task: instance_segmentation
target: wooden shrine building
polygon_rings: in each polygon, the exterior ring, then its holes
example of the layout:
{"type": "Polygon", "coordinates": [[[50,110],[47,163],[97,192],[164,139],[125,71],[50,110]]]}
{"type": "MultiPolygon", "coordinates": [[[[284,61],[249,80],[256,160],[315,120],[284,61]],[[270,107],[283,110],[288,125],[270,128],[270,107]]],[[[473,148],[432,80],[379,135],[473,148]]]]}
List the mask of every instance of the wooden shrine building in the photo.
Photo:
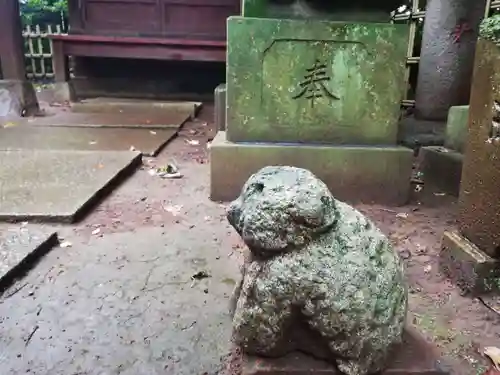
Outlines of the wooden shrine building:
{"type": "Polygon", "coordinates": [[[161,96],[168,92],[190,92],[205,85],[210,91],[222,79],[226,52],[226,18],[240,13],[240,0],[69,0],[69,35],[60,35],[52,37],[54,50],[54,63],[56,82],[63,83],[70,80],[68,57],[72,55],[74,76],[71,80],[78,96],[93,96],[108,93],[112,95],[121,94],[127,96],[161,96]],[[214,77],[214,71],[218,71],[219,81],[210,82],[210,77],[214,77]],[[201,73],[200,68],[204,66],[207,71],[201,73]]]}

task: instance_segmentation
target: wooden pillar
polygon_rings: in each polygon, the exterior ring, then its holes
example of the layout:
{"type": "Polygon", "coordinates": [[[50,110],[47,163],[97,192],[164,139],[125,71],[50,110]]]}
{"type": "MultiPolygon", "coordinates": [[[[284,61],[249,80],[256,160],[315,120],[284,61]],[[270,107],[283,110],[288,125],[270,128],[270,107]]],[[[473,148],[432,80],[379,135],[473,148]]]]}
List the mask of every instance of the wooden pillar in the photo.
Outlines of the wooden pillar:
{"type": "Polygon", "coordinates": [[[416,92],[415,115],[417,119],[441,121],[446,120],[448,111],[451,106],[468,104],[469,100],[471,79],[474,59],[475,46],[478,34],[478,28],[485,12],[486,0],[428,0],[424,26],[416,92]]]}
{"type": "Polygon", "coordinates": [[[55,78],[56,83],[61,83],[69,81],[69,70],[68,57],[64,51],[64,43],[61,39],[52,38],[53,54],[53,63],[55,78]]]}
{"type": "Polygon", "coordinates": [[[21,19],[18,0],[0,0],[0,60],[3,78],[10,80],[25,80],[26,76],[24,54],[21,19]]]}

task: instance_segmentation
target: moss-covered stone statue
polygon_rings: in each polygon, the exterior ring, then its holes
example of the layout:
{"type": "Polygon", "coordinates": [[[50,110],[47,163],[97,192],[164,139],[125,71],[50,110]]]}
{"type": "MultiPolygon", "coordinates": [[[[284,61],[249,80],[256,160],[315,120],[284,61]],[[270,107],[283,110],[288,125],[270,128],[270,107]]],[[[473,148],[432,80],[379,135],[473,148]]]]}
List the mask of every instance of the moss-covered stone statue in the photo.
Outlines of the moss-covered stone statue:
{"type": "Polygon", "coordinates": [[[241,236],[248,248],[241,284],[235,289],[233,317],[234,341],[246,354],[272,357],[284,355],[293,350],[299,350],[333,362],[344,373],[350,375],[362,375],[382,370],[386,366],[388,349],[401,342],[407,310],[407,291],[403,278],[402,262],[380,230],[360,212],[333,197],[325,184],[309,171],[300,168],[271,166],[262,169],[250,177],[243,188],[240,197],[232,203],[228,211],[228,220],[241,236]]]}

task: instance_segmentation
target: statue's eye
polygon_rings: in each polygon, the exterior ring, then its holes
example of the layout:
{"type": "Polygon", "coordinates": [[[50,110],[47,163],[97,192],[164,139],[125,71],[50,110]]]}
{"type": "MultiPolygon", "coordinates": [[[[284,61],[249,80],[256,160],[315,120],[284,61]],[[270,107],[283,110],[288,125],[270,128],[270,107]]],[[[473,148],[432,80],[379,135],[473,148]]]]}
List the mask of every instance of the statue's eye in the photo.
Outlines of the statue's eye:
{"type": "Polygon", "coordinates": [[[254,185],[254,189],[255,191],[260,193],[261,192],[264,190],[264,184],[262,183],[255,183],[254,185]]]}

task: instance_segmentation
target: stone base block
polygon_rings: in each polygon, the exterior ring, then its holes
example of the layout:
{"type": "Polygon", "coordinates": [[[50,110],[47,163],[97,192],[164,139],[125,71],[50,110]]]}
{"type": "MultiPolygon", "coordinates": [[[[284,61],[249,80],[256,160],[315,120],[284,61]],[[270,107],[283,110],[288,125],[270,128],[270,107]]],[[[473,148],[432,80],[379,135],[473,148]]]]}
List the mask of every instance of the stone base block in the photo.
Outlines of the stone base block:
{"type": "Polygon", "coordinates": [[[29,81],[11,80],[0,80],[0,117],[15,116],[26,116],[35,115],[39,110],[39,105],[33,85],[29,81]]]}
{"type": "Polygon", "coordinates": [[[214,96],[214,121],[217,131],[226,131],[226,84],[221,84],[215,89],[214,96]]]}
{"type": "Polygon", "coordinates": [[[380,147],[358,146],[332,146],[301,144],[247,143],[235,143],[227,141],[225,132],[218,132],[210,148],[211,168],[211,199],[217,201],[230,201],[239,196],[242,186],[249,177],[263,167],[271,165],[285,165],[305,168],[310,170],[326,183],[334,196],[340,200],[351,203],[376,203],[396,206],[406,204],[409,197],[413,157],[413,151],[405,147],[393,146],[380,147]]]}
{"type": "Polygon", "coordinates": [[[54,92],[54,98],[56,102],[61,102],[59,103],[68,102],[72,102],[76,101],[76,98],[74,90],[72,85],[71,82],[57,82],[55,83],[54,92]]]}
{"type": "Polygon", "coordinates": [[[420,170],[423,174],[425,183],[432,185],[443,192],[454,196],[458,196],[459,192],[462,170],[463,154],[440,146],[421,147],[419,156],[420,162],[420,170]]]}
{"type": "Polygon", "coordinates": [[[455,283],[465,292],[475,294],[485,294],[491,292],[498,292],[500,289],[500,261],[492,258],[463,236],[457,231],[449,231],[444,234],[442,242],[442,247],[439,260],[440,269],[455,283]]]}
{"type": "Polygon", "coordinates": [[[464,104],[463,106],[454,106],[449,109],[448,117],[445,136],[445,140],[444,147],[463,153],[464,149],[464,145],[466,140],[468,128],[468,124],[469,106],[464,104]]]}
{"type": "MultiPolygon", "coordinates": [[[[450,374],[450,368],[440,360],[434,347],[430,344],[415,330],[410,328],[405,331],[403,344],[399,348],[395,349],[394,355],[390,355],[391,360],[383,374],[390,375],[441,375],[450,374]]],[[[285,357],[273,359],[258,357],[243,356],[242,363],[242,370],[241,375],[313,375],[317,374],[328,375],[340,375],[340,372],[333,366],[325,362],[317,360],[309,356],[299,353],[294,353],[285,357]]]]}

